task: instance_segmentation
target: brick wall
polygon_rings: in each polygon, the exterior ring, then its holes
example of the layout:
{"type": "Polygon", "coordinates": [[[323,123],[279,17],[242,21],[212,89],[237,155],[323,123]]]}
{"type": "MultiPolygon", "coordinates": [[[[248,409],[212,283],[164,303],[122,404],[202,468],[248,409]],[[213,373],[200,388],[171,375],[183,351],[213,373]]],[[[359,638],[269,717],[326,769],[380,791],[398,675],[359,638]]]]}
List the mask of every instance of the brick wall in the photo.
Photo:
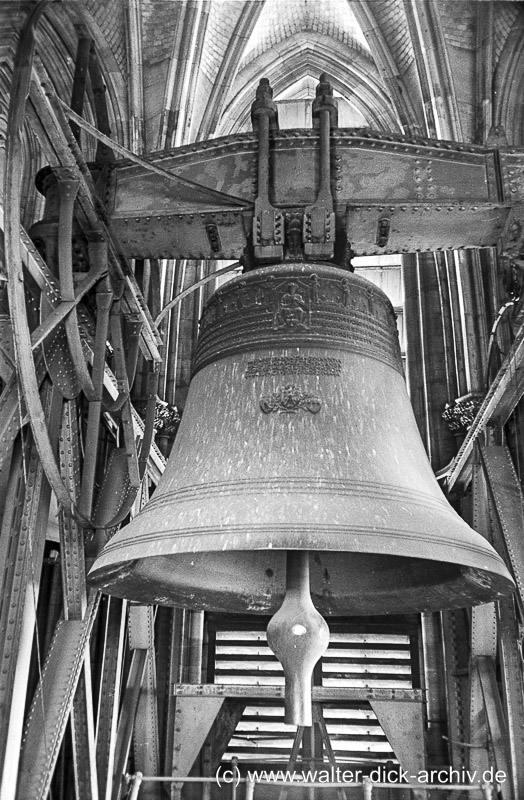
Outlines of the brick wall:
{"type": "Polygon", "coordinates": [[[235,27],[245,4],[240,0],[231,0],[226,3],[214,3],[210,11],[206,34],[206,39],[201,62],[201,71],[209,80],[213,81],[217,74],[231,39],[235,27]]]}
{"type": "Polygon", "coordinates": [[[376,0],[372,5],[374,16],[387,42],[400,74],[404,74],[414,57],[402,0],[376,0]]]}
{"type": "Polygon", "coordinates": [[[126,60],[125,21],[125,7],[124,0],[107,0],[102,4],[97,0],[86,0],[86,8],[90,12],[102,31],[115,59],[123,73],[127,71],[126,60]]]}

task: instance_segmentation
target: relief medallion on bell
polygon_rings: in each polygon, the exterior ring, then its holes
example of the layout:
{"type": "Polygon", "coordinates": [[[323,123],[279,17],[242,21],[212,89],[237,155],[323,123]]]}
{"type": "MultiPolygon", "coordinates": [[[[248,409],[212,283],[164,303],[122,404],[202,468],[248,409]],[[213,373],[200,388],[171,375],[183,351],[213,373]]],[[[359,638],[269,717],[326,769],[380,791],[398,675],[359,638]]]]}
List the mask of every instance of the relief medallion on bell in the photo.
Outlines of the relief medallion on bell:
{"type": "Polygon", "coordinates": [[[318,397],[308,394],[299,388],[293,385],[287,385],[279,388],[275,393],[261,397],[259,404],[261,409],[265,414],[274,413],[290,413],[295,414],[302,410],[306,410],[313,414],[317,414],[321,410],[322,402],[318,397]]]}

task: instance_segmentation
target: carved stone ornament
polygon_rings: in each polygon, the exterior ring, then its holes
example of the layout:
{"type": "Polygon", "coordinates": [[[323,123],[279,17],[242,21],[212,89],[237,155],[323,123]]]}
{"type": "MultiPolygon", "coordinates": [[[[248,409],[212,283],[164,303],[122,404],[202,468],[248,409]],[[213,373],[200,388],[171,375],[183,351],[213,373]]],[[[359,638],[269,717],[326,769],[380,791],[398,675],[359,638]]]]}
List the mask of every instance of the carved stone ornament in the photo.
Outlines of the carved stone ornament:
{"type": "Polygon", "coordinates": [[[306,410],[313,414],[317,414],[321,408],[321,400],[315,396],[306,394],[296,386],[288,385],[280,388],[273,394],[262,397],[259,404],[261,409],[264,413],[298,413],[301,409],[306,410]]]}

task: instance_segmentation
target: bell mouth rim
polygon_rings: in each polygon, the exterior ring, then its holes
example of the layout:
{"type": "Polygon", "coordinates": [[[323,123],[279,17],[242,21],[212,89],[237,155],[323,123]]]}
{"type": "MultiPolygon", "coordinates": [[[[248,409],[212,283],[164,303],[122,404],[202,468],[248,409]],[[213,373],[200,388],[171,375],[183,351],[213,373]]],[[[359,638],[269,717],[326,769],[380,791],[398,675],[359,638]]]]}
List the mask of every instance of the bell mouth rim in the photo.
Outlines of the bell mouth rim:
{"type": "MultiPolygon", "coordinates": [[[[385,554],[346,552],[348,559],[343,559],[338,551],[311,551],[311,595],[315,606],[320,613],[327,616],[367,616],[379,614],[417,613],[465,607],[493,601],[507,595],[513,587],[510,576],[461,564],[385,554]],[[326,569],[330,572],[330,583],[325,580],[326,569]]],[[[106,593],[139,602],[223,613],[272,614],[281,606],[285,589],[285,552],[277,549],[270,551],[235,551],[227,553],[192,553],[148,556],[126,562],[114,563],[108,570],[100,567],[90,577],[90,582],[106,593]],[[227,572],[220,571],[226,565],[227,572]]]]}
{"type": "MultiPolygon", "coordinates": [[[[147,531],[124,542],[109,541],[88,574],[90,582],[102,589],[111,583],[109,593],[126,582],[124,577],[132,566],[139,563],[153,565],[155,559],[167,569],[167,561],[177,569],[183,563],[190,572],[194,572],[192,562],[202,561],[207,557],[212,561],[245,557],[279,557],[287,550],[306,550],[320,558],[364,561],[381,560],[394,563],[401,559],[412,564],[423,562],[433,565],[446,565],[447,569],[469,570],[486,577],[488,581],[496,580],[503,587],[496,594],[500,596],[514,589],[514,582],[502,559],[489,543],[481,537],[477,540],[452,539],[441,534],[438,542],[432,541],[430,551],[427,531],[402,531],[381,527],[378,531],[372,527],[338,526],[335,534],[332,525],[316,525],[307,531],[302,524],[259,527],[229,524],[227,533],[217,528],[214,532],[197,529],[190,535],[180,534],[173,538],[172,531],[147,531]]],[[[493,599],[480,590],[481,603],[493,599]]],[[[126,587],[131,594],[121,594],[132,599],[133,582],[126,587]]],[[[162,569],[156,578],[161,581],[162,569]]],[[[468,531],[466,523],[459,519],[468,531]]]]}

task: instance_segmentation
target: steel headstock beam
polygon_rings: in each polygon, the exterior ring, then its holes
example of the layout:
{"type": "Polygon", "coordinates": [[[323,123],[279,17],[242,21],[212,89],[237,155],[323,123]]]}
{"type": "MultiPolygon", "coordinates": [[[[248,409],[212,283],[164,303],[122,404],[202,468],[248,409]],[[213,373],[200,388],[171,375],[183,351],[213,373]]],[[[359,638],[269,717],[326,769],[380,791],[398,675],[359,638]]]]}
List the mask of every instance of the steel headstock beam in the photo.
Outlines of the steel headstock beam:
{"type": "MultiPolygon", "coordinates": [[[[506,252],[517,254],[524,246],[524,184],[519,177],[524,170],[524,149],[482,147],[457,143],[380,134],[366,129],[333,129],[331,136],[331,181],[337,236],[347,238],[355,254],[364,255],[475,247],[496,246],[502,238],[506,252]]],[[[112,229],[126,257],[236,259],[242,256],[253,221],[252,205],[257,195],[258,140],[256,134],[244,133],[149,155],[144,166],[129,160],[113,161],[111,185],[106,208],[112,229]],[[244,208],[206,198],[190,182],[244,201],[244,208]],[[177,177],[175,181],[165,177],[165,172],[177,177]]],[[[321,158],[318,130],[270,131],[270,201],[287,219],[302,214],[314,203],[321,158]]]]}

